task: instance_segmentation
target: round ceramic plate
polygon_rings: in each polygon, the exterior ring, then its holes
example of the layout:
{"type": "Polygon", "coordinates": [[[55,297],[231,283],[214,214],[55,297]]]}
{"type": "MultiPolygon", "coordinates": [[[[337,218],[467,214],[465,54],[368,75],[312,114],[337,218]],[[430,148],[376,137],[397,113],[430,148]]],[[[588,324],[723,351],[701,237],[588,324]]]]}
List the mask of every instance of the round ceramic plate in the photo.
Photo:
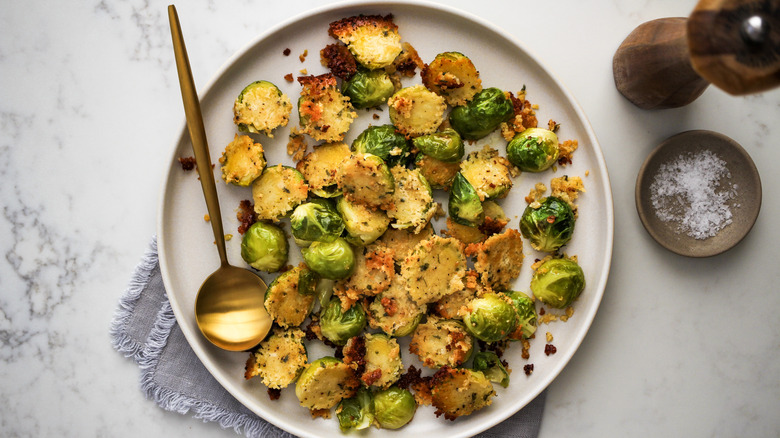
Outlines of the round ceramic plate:
{"type": "MultiPolygon", "coordinates": [[[[575,314],[566,323],[557,322],[539,327],[539,336],[531,342],[530,360],[522,360],[520,344],[516,344],[504,355],[514,371],[509,388],[496,387],[497,394],[491,406],[452,422],[435,416],[432,406],[420,407],[413,421],[402,430],[404,434],[430,437],[469,437],[491,427],[523,408],[551,383],[572,357],[589,328],[599,306],[609,272],[613,238],[613,205],[607,171],[600,147],[580,107],[560,83],[521,44],[491,24],[445,6],[412,2],[374,2],[342,4],[316,10],[272,28],[235,55],[201,93],[201,103],[213,163],[238,131],[232,121],[233,100],[246,85],[260,79],[272,81],[295,102],[301,90],[297,82],[286,82],[287,73],[298,77],[302,68],[315,75],[327,72],[320,63],[319,50],[335,41],[327,35],[329,22],[357,14],[393,14],[403,40],[411,43],[427,63],[442,51],[458,51],[468,55],[480,71],[483,85],[516,92],[526,86],[528,99],[539,106],[537,115],[543,127],[550,118],[560,124],[560,140],[575,139],[580,143],[571,164],[554,172],[521,175],[507,198],[500,201],[515,229],[525,206],[524,198],[537,181],[548,184],[551,178],[564,175],[582,176],[587,191],[579,199],[579,217],[574,237],[565,252],[578,256],[588,285],[574,306],[575,314]],[[552,332],[557,354],[544,355],[545,333],[552,332]],[[528,377],[523,372],[523,365],[534,363],[534,372],[528,377]],[[309,51],[304,63],[298,60],[303,51],[309,51]],[[289,48],[290,56],[282,55],[289,48]]],[[[158,234],[160,265],[170,301],[184,335],[205,366],[228,391],[253,412],[295,435],[313,437],[342,436],[336,420],[313,419],[307,409],[300,407],[292,387],[284,389],[280,399],[272,402],[258,379],[244,380],[244,364],[249,354],[222,351],[206,341],[196,326],[193,311],[196,293],[202,281],[220,265],[210,225],[204,221],[205,205],[196,173],[183,171],[177,159],[193,155],[185,127],[174,148],[161,200],[158,234]]],[[[235,212],[241,200],[251,199],[251,190],[217,182],[226,233],[236,236],[227,243],[230,262],[245,267],[240,255],[240,237],[235,212]]],[[[297,111],[293,111],[288,127],[277,129],[274,138],[255,136],[264,146],[269,164],[293,164],[285,149],[290,128],[298,125],[297,111]]],[[[386,106],[383,110],[361,111],[345,140],[349,144],[367,125],[388,123],[386,106]]],[[[528,292],[533,260],[544,257],[525,245],[525,265],[513,288],[528,292]]],[[[497,132],[469,147],[471,151],[490,144],[504,154],[506,142],[497,132]]],[[[309,361],[334,352],[315,341],[308,346],[309,361]]],[[[402,339],[402,352],[405,365],[418,364],[402,339]]],[[[292,243],[289,264],[296,265],[301,261],[300,251],[292,243]]],[[[398,436],[398,432],[371,428],[370,436],[398,436]]],[[[437,190],[437,199],[446,207],[446,193],[437,190]]],[[[404,85],[419,83],[419,75],[404,80],[404,85]]],[[[274,275],[261,274],[268,284],[274,275]]],[[[437,221],[433,226],[439,233],[443,226],[437,221]]],[[[191,56],[197,56],[197,48],[190,47],[191,56]]]]}
{"type": "MultiPolygon", "coordinates": [[[[640,169],[637,179],[635,191],[637,211],[645,229],[660,245],[677,254],[692,257],[708,257],[723,253],[736,245],[749,233],[757,218],[760,210],[762,195],[760,178],[756,166],[748,154],[737,142],[726,136],[712,131],[695,130],[681,133],[671,137],[660,144],[648,157],[640,169]],[[732,223],[727,225],[711,237],[700,239],[692,237],[681,229],[676,221],[664,221],[657,215],[652,200],[651,186],[659,172],[659,168],[665,163],[669,163],[684,155],[691,154],[695,155],[703,151],[711,151],[725,162],[729,175],[719,181],[720,190],[735,186],[736,196],[729,200],[727,205],[732,214],[732,223]]],[[[690,205],[690,202],[682,201],[685,206],[690,205]]]]}

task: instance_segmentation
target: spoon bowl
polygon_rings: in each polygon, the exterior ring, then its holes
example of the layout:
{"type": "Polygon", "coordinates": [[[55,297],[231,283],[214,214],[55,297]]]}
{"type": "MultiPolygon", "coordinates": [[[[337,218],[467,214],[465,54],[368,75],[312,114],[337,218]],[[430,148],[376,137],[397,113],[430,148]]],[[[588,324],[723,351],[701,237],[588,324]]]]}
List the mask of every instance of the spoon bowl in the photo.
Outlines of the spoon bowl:
{"type": "Polygon", "coordinates": [[[221,264],[219,268],[206,279],[199,290],[194,309],[197,324],[202,334],[213,344],[220,348],[231,351],[244,351],[258,345],[269,332],[272,320],[264,307],[264,297],[267,287],[261,278],[248,270],[232,266],[228,263],[220,208],[202,116],[176,9],[170,4],[168,11],[178,74],[189,134],[191,140],[197,168],[221,264]]]}

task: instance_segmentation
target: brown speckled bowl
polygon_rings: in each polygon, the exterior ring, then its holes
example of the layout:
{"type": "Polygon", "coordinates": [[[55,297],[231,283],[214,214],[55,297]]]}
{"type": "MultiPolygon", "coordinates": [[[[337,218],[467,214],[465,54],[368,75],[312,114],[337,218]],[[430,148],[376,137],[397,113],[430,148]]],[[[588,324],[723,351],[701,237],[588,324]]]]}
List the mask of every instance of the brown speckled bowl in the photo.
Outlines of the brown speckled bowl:
{"type": "Polygon", "coordinates": [[[712,131],[694,130],[675,135],[662,142],[648,157],[640,169],[635,187],[636,208],[643,225],[650,235],[661,245],[672,252],[688,257],[707,257],[720,254],[732,248],[746,236],[753,226],[759,213],[762,199],[761,182],[756,166],[748,154],[738,143],[726,136],[712,131]],[[732,177],[727,182],[738,185],[736,197],[730,201],[740,207],[731,207],[732,223],[720,230],[715,236],[704,239],[696,239],[678,230],[674,222],[665,222],[659,219],[652,204],[650,187],[662,164],[671,162],[684,153],[696,153],[704,150],[710,150],[724,160],[732,177]]]}

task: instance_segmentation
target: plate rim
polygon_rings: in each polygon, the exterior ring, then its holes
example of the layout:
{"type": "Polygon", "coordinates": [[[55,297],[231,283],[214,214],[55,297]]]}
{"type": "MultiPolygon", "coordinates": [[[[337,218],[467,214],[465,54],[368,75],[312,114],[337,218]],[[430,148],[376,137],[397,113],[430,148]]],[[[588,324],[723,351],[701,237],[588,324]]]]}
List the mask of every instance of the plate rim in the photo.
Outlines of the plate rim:
{"type": "MultiPolygon", "coordinates": [[[[614,247],[614,204],[610,177],[603,151],[590,122],[581,106],[566,86],[544,62],[535,53],[505,29],[467,11],[426,0],[392,0],[388,1],[348,0],[317,7],[284,20],[260,33],[236,51],[215,71],[199,93],[201,98],[210,92],[218,81],[233,65],[240,58],[253,48],[282,29],[296,22],[323,14],[361,7],[377,8],[399,6],[422,8],[440,13],[458,16],[494,33],[520,50],[541,68],[555,84],[580,121],[591,145],[594,158],[603,177],[604,189],[602,193],[606,206],[606,236],[604,262],[598,275],[599,282],[592,289],[594,311],[583,320],[583,328],[573,336],[570,348],[563,352],[563,358],[556,363],[546,380],[537,384],[540,389],[529,397],[525,403],[500,415],[493,415],[489,421],[463,426],[457,430],[452,430],[451,437],[466,437],[482,432],[502,422],[518,412],[549,387],[571,360],[580,347],[591,326],[600,307],[609,277],[614,247]]],[[[266,417],[249,405],[248,400],[231,390],[231,384],[217,371],[208,354],[194,339],[200,334],[196,327],[193,331],[187,324],[179,324],[187,342],[208,371],[237,401],[260,417],[283,430],[303,436],[317,436],[301,428],[289,429],[290,424],[283,424],[273,416],[266,417]]],[[[168,182],[175,166],[170,165],[164,175],[158,203],[157,238],[160,268],[166,291],[171,287],[170,269],[165,249],[166,237],[163,232],[166,200],[169,188],[168,182]]],[[[187,135],[186,121],[183,115],[179,133],[168,154],[174,159],[183,137],[187,135]]],[[[179,322],[184,316],[174,296],[168,295],[174,315],[179,322]]]]}

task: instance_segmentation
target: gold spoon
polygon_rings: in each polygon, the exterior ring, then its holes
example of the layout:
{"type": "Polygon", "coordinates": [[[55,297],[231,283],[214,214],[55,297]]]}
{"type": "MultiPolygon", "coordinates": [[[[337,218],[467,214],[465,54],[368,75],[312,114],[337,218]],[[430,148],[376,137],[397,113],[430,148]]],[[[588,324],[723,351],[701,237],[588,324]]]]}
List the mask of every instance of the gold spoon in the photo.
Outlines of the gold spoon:
{"type": "Polygon", "coordinates": [[[196,322],[202,333],[211,343],[223,349],[233,351],[242,351],[250,349],[260,343],[270,330],[272,320],[266,311],[263,304],[265,292],[267,287],[261,278],[248,270],[231,266],[227,260],[221,215],[201,111],[175,6],[170,4],[168,11],[177,68],[189,133],[191,140],[201,183],[220,259],[221,266],[204,281],[196,297],[195,310],[196,322]]]}

